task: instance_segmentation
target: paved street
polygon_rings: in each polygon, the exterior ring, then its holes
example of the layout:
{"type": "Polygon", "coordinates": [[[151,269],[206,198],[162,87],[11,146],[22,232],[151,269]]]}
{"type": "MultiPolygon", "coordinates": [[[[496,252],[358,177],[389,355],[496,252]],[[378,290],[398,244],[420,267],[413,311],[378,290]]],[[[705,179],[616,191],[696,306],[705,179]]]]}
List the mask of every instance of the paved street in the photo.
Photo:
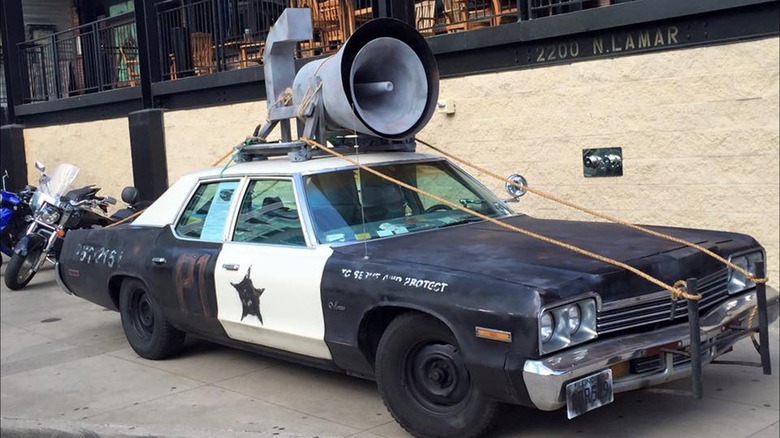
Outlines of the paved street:
{"type": "MultiPolygon", "coordinates": [[[[295,365],[189,338],[185,352],[174,359],[154,362],[139,358],[129,347],[122,332],[119,315],[62,292],[55,283],[51,268],[38,275],[26,290],[13,292],[2,286],[0,327],[2,437],[27,436],[292,437],[403,437],[408,436],[391,418],[379,397],[373,382],[295,365]]],[[[498,426],[490,437],[597,436],[776,438],[779,434],[778,324],[771,329],[773,376],[763,376],[760,369],[714,364],[704,370],[704,399],[695,401],[688,393],[689,381],[676,382],[660,388],[617,395],[613,404],[568,421],[565,411],[546,413],[508,406],[502,413],[498,426]]],[[[742,342],[727,359],[758,361],[758,357],[749,342],[742,342]]]]}

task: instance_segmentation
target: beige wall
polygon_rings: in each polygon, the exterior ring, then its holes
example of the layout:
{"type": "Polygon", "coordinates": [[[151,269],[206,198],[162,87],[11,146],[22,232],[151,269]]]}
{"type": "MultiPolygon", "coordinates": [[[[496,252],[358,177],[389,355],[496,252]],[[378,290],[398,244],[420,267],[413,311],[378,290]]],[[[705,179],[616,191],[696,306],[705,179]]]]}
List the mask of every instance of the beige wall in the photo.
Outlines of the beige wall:
{"type": "MultiPolygon", "coordinates": [[[[527,70],[478,75],[441,81],[441,98],[455,101],[455,115],[437,114],[418,137],[503,175],[519,172],[526,176],[532,186],[624,219],[641,223],[719,229],[748,233],[759,239],[768,249],[771,284],[778,285],[780,254],[778,243],[780,183],[778,165],[780,136],[778,98],[779,38],[664,52],[527,70]],[[613,178],[583,178],[581,150],[596,147],[623,147],[624,176],[613,178]]],[[[190,170],[209,165],[244,139],[265,116],[264,102],[165,113],[165,122],[170,182],[190,170]]],[[[106,188],[131,182],[126,119],[114,121],[25,130],[29,160],[55,156],[83,166],[106,188]],[[100,165],[102,156],[120,168],[115,178],[100,165]]],[[[588,218],[528,194],[515,208],[539,217],[588,218]]],[[[503,183],[481,177],[493,190],[502,190],[503,183]]]]}
{"type": "Polygon", "coordinates": [[[110,195],[119,200],[122,188],[133,183],[128,122],[126,118],[30,129],[24,129],[24,135],[29,182],[37,186],[39,173],[34,166],[35,161],[39,161],[46,165],[47,170],[53,170],[59,163],[69,163],[79,167],[80,171],[74,185],[82,185],[94,184],[101,188],[99,195],[110,195]]]}

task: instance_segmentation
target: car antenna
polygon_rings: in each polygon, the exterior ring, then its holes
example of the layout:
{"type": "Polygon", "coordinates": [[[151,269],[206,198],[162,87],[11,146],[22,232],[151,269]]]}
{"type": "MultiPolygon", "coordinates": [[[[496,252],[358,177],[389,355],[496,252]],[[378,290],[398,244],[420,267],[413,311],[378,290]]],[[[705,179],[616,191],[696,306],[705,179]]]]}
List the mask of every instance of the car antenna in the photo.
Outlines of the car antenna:
{"type": "MultiPolygon", "coordinates": [[[[362,167],[360,161],[360,145],[356,130],[356,123],[354,113],[354,103],[352,104],[353,112],[353,121],[354,147],[356,160],[358,167],[357,171],[358,179],[357,181],[358,185],[359,200],[360,205],[362,228],[362,233],[364,237],[367,233],[366,228],[366,222],[362,180],[362,167]]],[[[363,260],[369,260],[368,247],[368,239],[363,239],[364,253],[363,260]]]]}

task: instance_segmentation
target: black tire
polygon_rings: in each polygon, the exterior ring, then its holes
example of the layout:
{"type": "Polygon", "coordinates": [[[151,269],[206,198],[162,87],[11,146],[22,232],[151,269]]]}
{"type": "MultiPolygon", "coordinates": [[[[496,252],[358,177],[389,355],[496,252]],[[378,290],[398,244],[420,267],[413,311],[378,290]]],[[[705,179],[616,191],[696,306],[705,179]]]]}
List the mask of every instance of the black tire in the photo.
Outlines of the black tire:
{"type": "Polygon", "coordinates": [[[154,360],[163,359],[172,355],[180,350],[185,338],[185,333],[171,326],[164,316],[160,307],[152,294],[148,291],[143,283],[136,279],[128,279],[123,282],[120,292],[120,312],[122,325],[129,344],[138,355],[144,358],[154,360]]]}
{"type": "Polygon", "coordinates": [[[498,403],[484,395],[471,381],[455,337],[443,323],[429,316],[417,313],[407,313],[399,316],[391,322],[382,337],[378,346],[375,371],[379,392],[388,410],[400,425],[410,433],[419,437],[446,437],[473,438],[485,433],[494,421],[498,403]]]}
{"type": "Polygon", "coordinates": [[[37,249],[28,251],[27,256],[21,256],[14,253],[8,263],[4,276],[6,286],[11,290],[19,290],[25,287],[32,279],[35,275],[36,271],[32,269],[41,256],[42,249],[37,249]]]}

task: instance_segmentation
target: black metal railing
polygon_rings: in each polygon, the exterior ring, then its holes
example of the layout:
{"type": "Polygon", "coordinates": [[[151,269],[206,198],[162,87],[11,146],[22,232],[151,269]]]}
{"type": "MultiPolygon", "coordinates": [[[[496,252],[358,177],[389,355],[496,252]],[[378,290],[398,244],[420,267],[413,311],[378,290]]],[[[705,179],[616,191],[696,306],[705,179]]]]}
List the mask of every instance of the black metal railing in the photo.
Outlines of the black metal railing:
{"type": "Polygon", "coordinates": [[[609,6],[613,4],[635,0],[527,0],[528,4],[528,18],[532,19],[580,11],[584,9],[589,9],[599,7],[609,6]]]}
{"type": "Polygon", "coordinates": [[[189,76],[213,73],[256,65],[260,62],[265,39],[271,26],[280,15],[287,4],[286,0],[166,0],[155,5],[155,13],[157,22],[159,51],[162,79],[176,79],[189,76]]]}
{"type": "MultiPolygon", "coordinates": [[[[298,56],[305,57],[336,51],[356,28],[376,16],[371,0],[163,0],[156,2],[149,16],[157,38],[148,43],[157,45],[151,52],[159,64],[159,75],[152,81],[169,80],[248,67],[260,64],[267,34],[284,9],[289,6],[312,8],[313,34],[312,40],[300,43],[298,56]]],[[[101,20],[19,44],[25,103],[48,100],[140,84],[139,54],[134,12],[121,15],[101,20]]],[[[424,36],[430,36],[573,12],[632,0],[408,0],[415,3],[415,26],[424,36]]]]}
{"type": "Polygon", "coordinates": [[[138,85],[140,76],[135,21],[133,12],[101,20],[19,44],[21,66],[26,84],[23,91],[24,102],[34,102],[62,98],[81,94],[138,85]]]}

